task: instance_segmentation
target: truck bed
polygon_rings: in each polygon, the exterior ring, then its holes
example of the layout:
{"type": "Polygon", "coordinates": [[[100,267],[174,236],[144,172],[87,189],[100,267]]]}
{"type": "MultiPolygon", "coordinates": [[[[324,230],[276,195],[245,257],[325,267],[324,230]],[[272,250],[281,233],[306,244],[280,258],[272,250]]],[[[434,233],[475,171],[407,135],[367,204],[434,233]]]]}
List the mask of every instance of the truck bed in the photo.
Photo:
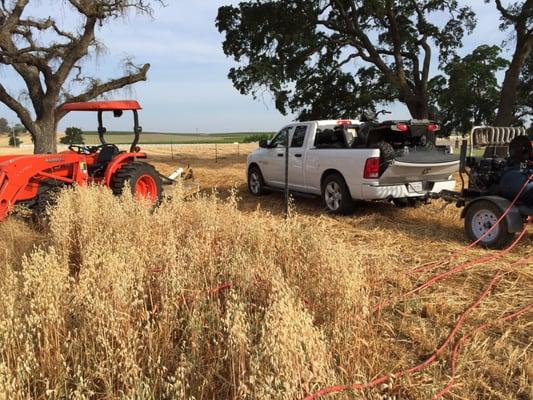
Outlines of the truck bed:
{"type": "Polygon", "coordinates": [[[411,181],[439,181],[448,180],[452,174],[458,170],[459,164],[459,155],[447,154],[437,151],[412,151],[407,154],[403,154],[395,158],[379,179],[380,183],[390,184],[391,183],[407,183],[411,181]]]}
{"type": "Polygon", "coordinates": [[[395,157],[395,161],[399,162],[417,164],[436,164],[454,162],[459,162],[459,155],[451,154],[446,154],[441,152],[433,151],[417,151],[395,157]]]}

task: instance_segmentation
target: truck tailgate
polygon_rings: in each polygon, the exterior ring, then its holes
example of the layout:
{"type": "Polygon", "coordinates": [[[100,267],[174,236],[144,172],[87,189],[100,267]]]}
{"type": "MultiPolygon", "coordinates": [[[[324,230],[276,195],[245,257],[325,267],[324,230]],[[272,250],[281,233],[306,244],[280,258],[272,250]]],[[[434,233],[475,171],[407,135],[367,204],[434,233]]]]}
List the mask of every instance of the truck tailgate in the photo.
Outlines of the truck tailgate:
{"type": "Polygon", "coordinates": [[[451,175],[459,170],[459,157],[455,155],[445,154],[434,152],[421,152],[417,153],[412,153],[398,158],[394,160],[379,179],[380,184],[407,183],[421,181],[437,181],[448,180],[451,175]]]}

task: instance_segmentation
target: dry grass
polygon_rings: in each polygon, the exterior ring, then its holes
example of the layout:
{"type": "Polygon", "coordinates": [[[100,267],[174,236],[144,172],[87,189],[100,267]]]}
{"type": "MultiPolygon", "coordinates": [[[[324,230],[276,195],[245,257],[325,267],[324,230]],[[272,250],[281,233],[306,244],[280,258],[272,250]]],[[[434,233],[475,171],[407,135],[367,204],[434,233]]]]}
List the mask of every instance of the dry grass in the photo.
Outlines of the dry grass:
{"type": "MultiPolygon", "coordinates": [[[[153,213],[129,198],[115,199],[106,190],[91,188],[66,192],[52,215],[49,229],[36,233],[25,221],[15,216],[0,226],[0,269],[0,398],[92,398],[299,399],[315,389],[332,384],[361,382],[420,363],[444,340],[457,318],[476,298],[497,268],[505,273],[490,297],[469,317],[461,334],[532,301],[532,265],[511,265],[518,259],[533,255],[531,234],[512,253],[496,261],[460,273],[374,316],[369,311],[372,305],[403,292],[432,275],[409,276],[406,269],[447,255],[465,245],[457,209],[437,203],[415,210],[399,210],[384,204],[362,204],[354,216],[340,218],[324,215],[318,200],[295,198],[293,219],[282,220],[283,196],[275,194],[256,200],[245,192],[244,161],[230,145],[217,164],[211,149],[203,152],[184,146],[179,155],[180,164],[190,162],[204,191],[194,198],[185,199],[180,191],[153,213]],[[205,291],[227,281],[234,284],[228,289],[211,294],[205,291]]],[[[493,327],[476,336],[459,354],[458,383],[450,399],[532,399],[531,313],[505,325],[493,327]]],[[[362,399],[429,399],[448,382],[450,370],[445,357],[419,373],[355,395],[362,399]]],[[[166,147],[150,150],[154,164],[164,173],[174,168],[166,147]]],[[[353,393],[326,397],[334,399],[354,398],[353,393]]],[[[469,257],[489,254],[476,248],[469,257]]]]}

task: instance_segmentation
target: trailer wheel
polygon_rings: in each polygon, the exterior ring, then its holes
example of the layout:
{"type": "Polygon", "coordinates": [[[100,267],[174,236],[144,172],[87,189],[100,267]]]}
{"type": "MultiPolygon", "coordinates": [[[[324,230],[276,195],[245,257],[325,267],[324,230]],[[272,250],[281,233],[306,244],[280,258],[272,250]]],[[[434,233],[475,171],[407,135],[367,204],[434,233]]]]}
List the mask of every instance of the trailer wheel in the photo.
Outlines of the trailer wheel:
{"type": "Polygon", "coordinates": [[[162,182],[158,172],[152,165],[142,162],[132,162],[122,166],[111,178],[110,187],[115,195],[121,195],[126,184],[129,184],[132,195],[136,197],[140,197],[146,199],[155,205],[159,204],[162,198],[162,182]]]}
{"type": "Polygon", "coordinates": [[[322,184],[322,201],[328,211],[334,214],[345,215],[351,213],[353,210],[353,201],[348,188],[342,176],[338,172],[325,177],[322,184]]]}
{"type": "Polygon", "coordinates": [[[247,180],[248,185],[248,189],[251,194],[255,196],[261,196],[266,193],[265,189],[265,185],[263,176],[259,167],[255,165],[253,165],[249,168],[247,180]]]}
{"type": "Polygon", "coordinates": [[[509,232],[507,222],[505,218],[489,233],[487,233],[499,219],[503,213],[500,208],[491,202],[484,200],[480,200],[469,206],[465,214],[465,231],[470,240],[474,242],[486,235],[479,243],[480,246],[492,249],[502,249],[506,247],[513,241],[515,234],[509,232]]]}

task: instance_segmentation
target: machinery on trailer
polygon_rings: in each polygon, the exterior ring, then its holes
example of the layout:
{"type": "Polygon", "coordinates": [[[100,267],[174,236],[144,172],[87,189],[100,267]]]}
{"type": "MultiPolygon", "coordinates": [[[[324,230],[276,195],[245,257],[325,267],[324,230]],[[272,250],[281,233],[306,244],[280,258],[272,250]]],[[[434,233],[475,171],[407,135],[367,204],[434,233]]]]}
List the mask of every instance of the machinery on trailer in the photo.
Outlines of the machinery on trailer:
{"type": "Polygon", "coordinates": [[[533,214],[533,138],[528,138],[524,128],[516,128],[474,127],[468,140],[463,141],[460,159],[460,172],[463,185],[461,192],[443,191],[437,196],[455,203],[459,207],[464,207],[460,216],[465,220],[465,231],[469,238],[484,247],[499,249],[504,248],[512,242],[517,233],[523,230],[526,223],[533,214]],[[468,183],[465,184],[464,174],[468,176],[468,183]]]}
{"type": "Polygon", "coordinates": [[[98,125],[98,133],[101,144],[96,146],[71,145],[67,151],[54,154],[28,155],[10,155],[0,156],[0,221],[5,219],[10,209],[16,205],[23,205],[33,210],[35,214],[42,213],[53,195],[58,189],[76,184],[97,183],[111,188],[114,194],[119,195],[128,184],[134,196],[144,198],[155,204],[161,200],[163,180],[153,165],[144,161],[147,157],[138,145],[142,129],[139,124],[138,111],[142,108],[137,101],[96,101],[94,102],[68,103],[63,106],[62,111],[91,111],[97,113],[98,125]],[[134,123],[133,131],[134,139],[128,151],[122,151],[114,144],[107,143],[105,138],[106,130],[103,124],[103,114],[110,112],[115,117],[121,117],[124,111],[132,111],[134,123]]]}

